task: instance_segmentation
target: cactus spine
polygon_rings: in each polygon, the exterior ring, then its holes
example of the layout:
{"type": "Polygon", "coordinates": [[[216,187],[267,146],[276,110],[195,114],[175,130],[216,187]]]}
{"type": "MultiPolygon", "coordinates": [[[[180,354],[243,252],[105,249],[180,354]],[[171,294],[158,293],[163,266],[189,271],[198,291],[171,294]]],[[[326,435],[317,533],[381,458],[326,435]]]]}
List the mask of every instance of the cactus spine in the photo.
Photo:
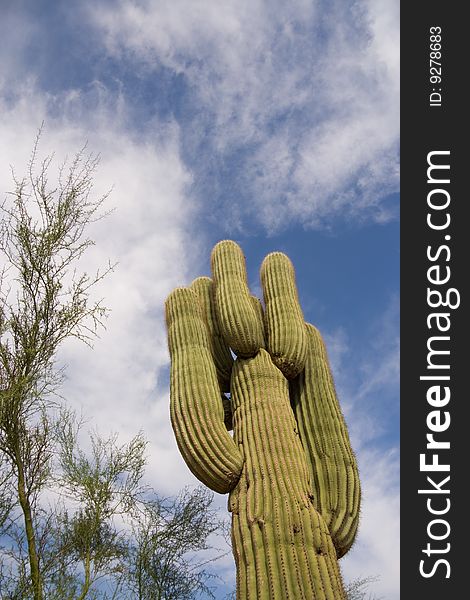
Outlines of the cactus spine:
{"type": "Polygon", "coordinates": [[[298,301],[293,265],[284,254],[274,253],[267,256],[260,271],[266,310],[249,294],[243,254],[235,242],[225,241],[215,245],[211,259],[213,278],[197,278],[189,288],[178,288],[167,299],[166,312],[171,360],[171,418],[177,442],[184,459],[195,476],[212,489],[221,493],[230,492],[229,509],[232,514],[232,541],[237,570],[237,599],[242,600],[340,600],[345,598],[338,560],[352,545],[358,525],[360,490],[357,467],[336,395],[324,345],[316,328],[305,323],[298,301]],[[229,348],[238,356],[234,363],[229,348]],[[233,439],[227,432],[233,425],[233,439]],[[223,392],[230,390],[230,400],[223,392]]]}

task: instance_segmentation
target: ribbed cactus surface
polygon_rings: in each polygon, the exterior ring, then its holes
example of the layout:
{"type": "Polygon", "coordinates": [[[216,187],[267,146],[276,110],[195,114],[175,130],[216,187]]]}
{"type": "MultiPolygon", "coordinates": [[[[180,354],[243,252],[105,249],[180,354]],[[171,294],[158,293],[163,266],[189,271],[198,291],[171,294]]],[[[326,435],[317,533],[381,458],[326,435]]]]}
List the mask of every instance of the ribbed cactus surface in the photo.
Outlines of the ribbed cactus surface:
{"type": "Polygon", "coordinates": [[[265,308],[248,290],[244,255],[238,245],[231,241],[222,241],[214,247],[211,260],[213,278],[198,278],[187,288],[177,288],[167,299],[166,312],[171,360],[171,419],[179,449],[189,468],[205,485],[220,493],[229,492],[229,509],[232,514],[232,541],[237,570],[237,600],[339,600],[345,597],[338,562],[351,546],[357,531],[360,497],[359,478],[344,419],[339,406],[324,345],[318,332],[312,325],[306,324],[298,301],[294,269],[286,255],[276,252],[268,255],[262,264],[261,275],[265,308]],[[230,348],[237,357],[234,362],[230,348]],[[227,432],[233,428],[233,438],[227,432]]]}

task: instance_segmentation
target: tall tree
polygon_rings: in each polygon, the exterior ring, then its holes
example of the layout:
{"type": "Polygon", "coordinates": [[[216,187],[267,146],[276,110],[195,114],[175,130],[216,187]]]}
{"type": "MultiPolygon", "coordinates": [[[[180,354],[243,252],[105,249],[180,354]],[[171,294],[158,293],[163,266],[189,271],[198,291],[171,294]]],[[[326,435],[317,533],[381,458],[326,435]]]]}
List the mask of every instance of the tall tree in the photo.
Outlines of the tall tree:
{"type": "Polygon", "coordinates": [[[0,449],[4,463],[2,474],[14,480],[15,497],[23,516],[34,600],[43,600],[43,586],[39,562],[37,534],[34,525],[34,513],[39,493],[50,477],[51,445],[51,425],[49,415],[52,400],[50,395],[60,381],[61,374],[54,367],[59,346],[72,336],[89,344],[104,320],[106,310],[101,303],[91,300],[90,292],[94,285],[104,277],[111,267],[92,276],[76,271],[79,259],[94,242],[85,235],[88,225],[99,217],[105,197],[91,199],[93,176],[98,159],[80,151],[70,165],[63,164],[59,170],[57,186],[49,186],[49,173],[53,157],[49,156],[38,165],[38,136],[29,165],[28,177],[21,179],[14,178],[15,189],[1,205],[0,240],[0,253],[5,262],[0,281],[0,449]]]}

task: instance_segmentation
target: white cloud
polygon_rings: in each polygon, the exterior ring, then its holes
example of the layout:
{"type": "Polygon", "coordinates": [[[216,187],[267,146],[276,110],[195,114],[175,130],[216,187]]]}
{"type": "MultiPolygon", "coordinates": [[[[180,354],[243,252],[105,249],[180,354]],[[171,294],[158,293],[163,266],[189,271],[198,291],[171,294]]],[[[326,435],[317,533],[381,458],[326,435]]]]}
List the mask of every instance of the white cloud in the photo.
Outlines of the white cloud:
{"type": "Polygon", "coordinates": [[[351,4],[331,3],[326,7],[318,3],[226,2],[223,6],[210,0],[143,1],[137,4],[122,0],[118,5],[92,5],[92,20],[102,33],[108,52],[151,70],[162,65],[184,75],[205,116],[210,115],[211,133],[205,135],[213,153],[230,159],[231,151],[242,149],[247,153],[240,171],[243,188],[252,199],[242,209],[272,231],[294,220],[315,226],[339,214],[382,221],[392,216],[380,200],[398,188],[398,8],[392,0],[351,4]]]}
{"type": "MultiPolygon", "coordinates": [[[[63,346],[58,360],[67,364],[67,378],[62,393],[69,404],[83,413],[90,427],[96,428],[103,436],[117,430],[125,440],[143,429],[149,441],[149,480],[165,493],[174,493],[185,484],[194,482],[178,453],[168,418],[168,400],[165,383],[159,380],[166,375],[169,362],[163,313],[164,298],[175,286],[187,283],[200,251],[198,234],[191,229],[191,220],[198,208],[186,192],[192,177],[180,160],[177,125],[156,125],[138,138],[126,129],[126,107],[122,99],[109,97],[101,89],[91,112],[87,108],[88,98],[75,91],[54,97],[39,92],[31,80],[15,90],[16,102],[0,100],[0,180],[2,184],[2,196],[13,187],[9,165],[13,165],[18,177],[24,175],[38,129],[44,119],[46,124],[39,148],[41,156],[55,152],[57,168],[67,155],[71,159],[88,139],[89,150],[102,156],[94,179],[97,196],[114,186],[106,207],[116,209],[110,215],[92,226],[91,235],[97,242],[82,261],[82,267],[89,272],[117,261],[117,268],[96,289],[96,297],[103,297],[112,314],[93,350],[72,339],[63,346]]],[[[53,167],[50,174],[51,185],[55,182],[53,167]]]]}

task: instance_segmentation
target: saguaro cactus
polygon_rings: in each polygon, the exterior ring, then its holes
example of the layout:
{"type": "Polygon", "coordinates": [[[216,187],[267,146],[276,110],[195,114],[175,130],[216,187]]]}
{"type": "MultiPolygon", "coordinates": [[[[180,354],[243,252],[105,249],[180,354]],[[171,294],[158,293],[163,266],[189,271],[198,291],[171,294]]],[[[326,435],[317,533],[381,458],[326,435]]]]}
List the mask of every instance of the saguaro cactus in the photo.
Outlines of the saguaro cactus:
{"type": "Polygon", "coordinates": [[[274,252],[265,258],[261,271],[265,307],[250,294],[247,284],[245,262],[241,249],[233,241],[222,241],[214,247],[211,261],[213,278],[198,278],[187,288],[176,288],[165,302],[171,361],[171,419],[179,449],[190,470],[206,485],[216,492],[229,494],[228,507],[232,514],[232,541],[237,570],[237,599],[242,600],[337,600],[345,597],[338,561],[351,547],[357,530],[360,498],[360,487],[357,466],[350,444],[345,422],[338,403],[324,345],[318,332],[313,326],[305,323],[298,299],[293,266],[285,254],[274,252]],[[233,439],[229,433],[233,426],[233,439]]]}

